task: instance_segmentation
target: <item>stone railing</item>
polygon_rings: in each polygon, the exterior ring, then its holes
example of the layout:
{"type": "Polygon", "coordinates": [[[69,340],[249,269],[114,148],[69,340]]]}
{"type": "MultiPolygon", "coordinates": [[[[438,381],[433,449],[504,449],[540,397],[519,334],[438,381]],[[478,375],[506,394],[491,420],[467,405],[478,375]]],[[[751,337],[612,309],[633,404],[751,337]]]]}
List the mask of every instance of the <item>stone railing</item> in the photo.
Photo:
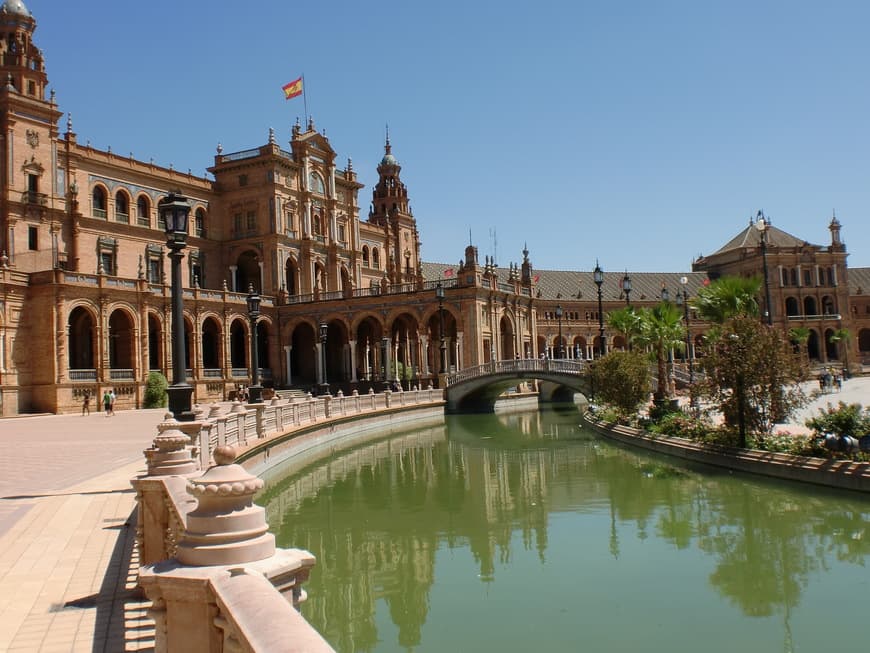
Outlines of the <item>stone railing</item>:
{"type": "Polygon", "coordinates": [[[137,537],[141,563],[139,583],[152,603],[156,652],[180,650],[207,653],[274,651],[325,653],[334,650],[296,610],[305,597],[302,587],[316,561],[308,551],[276,548],[262,508],[253,504],[253,496],[264,484],[235,462],[237,452],[301,433],[358,416],[364,418],[407,408],[439,406],[443,400],[441,390],[424,390],[315,397],[292,401],[275,398],[268,404],[233,404],[226,413],[220,404],[211,405],[208,415],[200,409],[194,422],[179,423],[169,416],[159,427],[152,447],[145,452],[149,473],[132,481],[139,506],[137,537]],[[205,474],[198,472],[210,464],[205,474]]]}

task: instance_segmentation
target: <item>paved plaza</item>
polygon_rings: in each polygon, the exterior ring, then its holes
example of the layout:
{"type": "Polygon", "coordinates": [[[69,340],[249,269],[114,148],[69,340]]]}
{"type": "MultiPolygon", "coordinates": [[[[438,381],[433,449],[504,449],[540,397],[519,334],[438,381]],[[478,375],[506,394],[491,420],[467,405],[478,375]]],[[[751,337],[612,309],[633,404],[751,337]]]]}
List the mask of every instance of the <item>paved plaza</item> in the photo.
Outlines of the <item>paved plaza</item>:
{"type": "MultiPolygon", "coordinates": [[[[149,650],[153,647],[153,626],[145,615],[147,605],[136,592],[135,525],[135,496],[129,480],[145,471],[144,449],[150,445],[165,410],[120,411],[113,418],[94,411],[91,415],[39,416],[0,420],[0,440],[5,454],[0,458],[0,651],[104,651],[149,650]]],[[[870,405],[870,377],[847,380],[842,390],[816,397],[785,430],[801,431],[803,420],[821,407],[841,401],[870,405]]],[[[808,392],[818,388],[818,384],[806,384],[808,392]]]]}

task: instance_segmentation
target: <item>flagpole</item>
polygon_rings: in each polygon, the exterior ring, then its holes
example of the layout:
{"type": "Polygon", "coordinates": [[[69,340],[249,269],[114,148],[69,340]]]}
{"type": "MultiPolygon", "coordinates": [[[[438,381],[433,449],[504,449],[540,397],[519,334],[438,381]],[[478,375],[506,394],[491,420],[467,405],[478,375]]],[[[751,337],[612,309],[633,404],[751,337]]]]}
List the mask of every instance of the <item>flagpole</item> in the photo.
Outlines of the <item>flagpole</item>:
{"type": "Polygon", "coordinates": [[[305,125],[307,130],[308,120],[307,95],[307,86],[305,82],[304,72],[302,75],[302,85],[304,106],[305,120],[305,125]]]}

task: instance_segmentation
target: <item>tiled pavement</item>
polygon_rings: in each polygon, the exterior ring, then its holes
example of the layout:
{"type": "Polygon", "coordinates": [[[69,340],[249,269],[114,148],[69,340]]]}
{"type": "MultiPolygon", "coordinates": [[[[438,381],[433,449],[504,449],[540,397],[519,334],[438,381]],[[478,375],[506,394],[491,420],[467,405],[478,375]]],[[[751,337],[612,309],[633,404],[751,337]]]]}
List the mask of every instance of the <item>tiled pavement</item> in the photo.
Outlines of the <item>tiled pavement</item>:
{"type": "Polygon", "coordinates": [[[145,615],[146,604],[135,591],[135,512],[135,496],[129,480],[144,471],[143,450],[151,443],[164,410],[123,411],[110,418],[102,414],[30,417],[0,420],[0,528],[0,651],[104,651],[149,650],[153,645],[153,627],[145,615]]]}

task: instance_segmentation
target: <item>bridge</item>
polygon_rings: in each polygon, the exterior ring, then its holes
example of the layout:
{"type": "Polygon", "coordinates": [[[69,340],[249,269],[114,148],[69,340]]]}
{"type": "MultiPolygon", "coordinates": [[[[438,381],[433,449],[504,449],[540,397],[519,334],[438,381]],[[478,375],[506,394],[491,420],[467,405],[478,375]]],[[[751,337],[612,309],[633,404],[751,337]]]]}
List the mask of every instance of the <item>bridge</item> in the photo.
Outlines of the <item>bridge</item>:
{"type": "Polygon", "coordinates": [[[524,381],[532,379],[551,382],[559,386],[563,386],[589,397],[590,393],[589,383],[586,374],[587,363],[583,360],[551,359],[519,359],[496,361],[464,369],[447,375],[445,394],[448,412],[493,412],[496,399],[506,390],[524,381]]]}

